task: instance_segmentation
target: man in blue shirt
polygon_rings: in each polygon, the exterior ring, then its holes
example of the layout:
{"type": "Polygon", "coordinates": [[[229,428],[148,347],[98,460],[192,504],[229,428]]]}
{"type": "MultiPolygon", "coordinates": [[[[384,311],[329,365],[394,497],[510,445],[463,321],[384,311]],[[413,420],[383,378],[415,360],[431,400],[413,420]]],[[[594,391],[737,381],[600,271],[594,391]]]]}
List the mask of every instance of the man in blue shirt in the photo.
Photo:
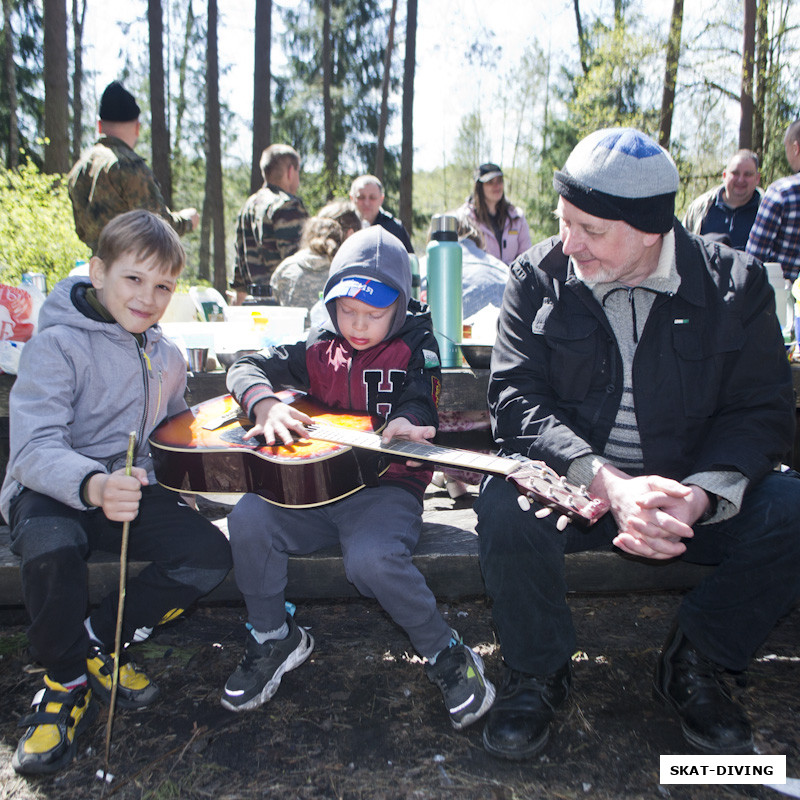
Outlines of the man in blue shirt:
{"type": "Polygon", "coordinates": [[[763,195],[758,185],[760,178],[758,155],[750,150],[739,150],[730,159],[722,174],[723,184],[701,195],[690,205],[683,219],[683,226],[691,232],[702,235],[717,234],[716,238],[726,237],[729,244],[739,250],[744,250],[763,195]]]}

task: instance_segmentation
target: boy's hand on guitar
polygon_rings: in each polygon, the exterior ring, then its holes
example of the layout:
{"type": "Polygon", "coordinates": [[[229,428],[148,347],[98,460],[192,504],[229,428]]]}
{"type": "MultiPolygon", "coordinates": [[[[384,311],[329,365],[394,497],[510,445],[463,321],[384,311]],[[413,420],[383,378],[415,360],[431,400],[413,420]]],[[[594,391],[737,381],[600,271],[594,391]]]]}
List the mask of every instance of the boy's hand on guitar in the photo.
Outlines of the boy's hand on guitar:
{"type": "Polygon", "coordinates": [[[127,475],[124,467],[110,474],[99,473],[92,476],[87,485],[86,496],[92,506],[100,507],[108,519],[112,521],[124,522],[134,520],[138,513],[141,496],[141,487],[149,483],[146,470],[140,467],[132,467],[132,475],[127,475]]]}
{"type": "MultiPolygon", "coordinates": [[[[381,443],[385,446],[394,438],[423,443],[426,443],[436,435],[436,428],[432,426],[422,426],[414,425],[411,421],[404,417],[396,417],[387,423],[387,424],[381,432],[381,443]]],[[[405,464],[410,467],[416,467],[421,466],[421,462],[409,460],[405,464]]]]}
{"type": "Polygon", "coordinates": [[[269,398],[256,404],[254,409],[255,415],[255,425],[243,436],[243,440],[248,440],[258,435],[262,435],[268,445],[280,444],[291,445],[295,438],[306,438],[305,425],[313,422],[311,417],[295,408],[274,398],[269,398]]]}

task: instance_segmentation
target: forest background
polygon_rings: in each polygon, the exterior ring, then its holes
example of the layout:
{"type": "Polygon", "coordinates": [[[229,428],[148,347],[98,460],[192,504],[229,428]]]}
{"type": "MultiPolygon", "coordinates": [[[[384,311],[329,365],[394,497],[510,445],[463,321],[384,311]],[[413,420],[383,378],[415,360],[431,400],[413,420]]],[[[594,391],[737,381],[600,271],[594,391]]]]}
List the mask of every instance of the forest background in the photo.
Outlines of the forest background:
{"type": "Polygon", "coordinates": [[[370,171],[386,184],[386,207],[410,229],[417,253],[424,250],[431,215],[459,206],[471,191],[474,166],[489,159],[504,166],[507,195],[526,212],[534,241],[555,232],[552,175],[582,136],[603,126],[632,125],[649,133],[671,151],[681,173],[678,214],[702,191],[718,183],[726,160],[739,147],[751,147],[762,157],[762,186],[787,172],[782,139],[787,124],[800,116],[800,3],[786,0],[698,0],[684,11],[683,0],[532,0],[524,2],[458,0],[344,0],[224,0],[129,0],[110,22],[107,4],[94,0],[4,0],[0,50],[0,156],[6,166],[0,186],[0,282],[15,283],[23,271],[45,272],[50,286],[89,253],[75,236],[64,176],[81,151],[95,140],[98,96],[109,79],[118,78],[135,94],[143,111],[143,134],[137,149],[151,163],[170,207],[196,206],[201,213],[201,230],[184,238],[189,257],[186,280],[224,287],[231,271],[235,218],[244,199],[262,183],[257,158],[270,142],[291,143],[303,157],[301,195],[311,214],[333,196],[346,196],[352,176],[370,171]]]}

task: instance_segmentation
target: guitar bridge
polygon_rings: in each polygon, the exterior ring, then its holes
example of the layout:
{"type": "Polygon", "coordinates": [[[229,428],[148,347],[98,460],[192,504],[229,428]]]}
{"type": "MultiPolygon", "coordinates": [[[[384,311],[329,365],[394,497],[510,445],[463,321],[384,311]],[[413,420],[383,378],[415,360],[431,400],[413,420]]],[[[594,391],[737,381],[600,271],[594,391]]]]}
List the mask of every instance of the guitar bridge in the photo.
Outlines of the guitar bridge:
{"type": "Polygon", "coordinates": [[[202,426],[203,429],[212,431],[217,430],[230,424],[237,421],[249,423],[250,419],[244,416],[241,411],[232,411],[211,420],[202,426]]]}

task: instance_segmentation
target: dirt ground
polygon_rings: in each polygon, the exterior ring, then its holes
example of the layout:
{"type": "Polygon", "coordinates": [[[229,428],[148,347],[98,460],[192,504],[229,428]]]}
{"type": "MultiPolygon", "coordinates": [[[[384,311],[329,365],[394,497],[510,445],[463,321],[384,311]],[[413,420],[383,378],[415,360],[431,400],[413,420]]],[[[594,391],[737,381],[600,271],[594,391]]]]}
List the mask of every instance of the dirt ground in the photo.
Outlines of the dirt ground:
{"type": "MultiPolygon", "coordinates": [[[[94,776],[104,763],[106,710],[80,740],[78,759],[58,777],[28,780],[14,774],[9,762],[20,732],[15,726],[40,684],[41,675],[27,659],[24,611],[0,611],[0,798],[213,798],[223,800],[266,798],[521,800],[589,798],[593,800],[759,798],[782,796],[763,786],[680,786],[659,784],[659,754],[687,754],[677,723],[650,698],[650,678],[655,655],[680,600],[680,595],[629,595],[623,596],[574,596],[570,600],[582,649],[575,657],[573,695],[558,717],[553,735],[543,754],[528,763],[503,762],[486,755],[481,744],[481,722],[460,733],[450,727],[437,689],[428,680],[402,633],[371,600],[298,603],[296,619],[309,628],[317,643],[309,661],[285,677],[275,698],[258,710],[235,715],[219,706],[220,689],[242,655],[244,607],[199,607],[137,648],[136,658],[161,688],[162,698],[147,711],[118,713],[113,729],[110,770],[116,778],[107,787],[94,776]]],[[[752,716],[759,752],[787,755],[787,775],[800,776],[800,610],[796,610],[773,631],[750,671],[748,687],[736,689],[752,716]]],[[[490,678],[499,678],[501,666],[486,600],[477,598],[442,605],[452,625],[484,656],[490,678]]]]}

